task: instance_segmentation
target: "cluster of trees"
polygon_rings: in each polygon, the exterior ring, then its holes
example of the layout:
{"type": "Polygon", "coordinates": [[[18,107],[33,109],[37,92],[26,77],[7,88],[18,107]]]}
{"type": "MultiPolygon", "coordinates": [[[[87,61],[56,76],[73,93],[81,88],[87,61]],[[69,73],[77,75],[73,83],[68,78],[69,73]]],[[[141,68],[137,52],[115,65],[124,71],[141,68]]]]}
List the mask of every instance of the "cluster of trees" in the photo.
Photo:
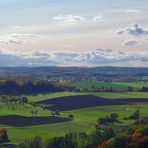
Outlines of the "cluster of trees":
{"type": "MultiPolygon", "coordinates": [[[[27,103],[28,103],[28,98],[24,96],[16,97],[18,96],[0,96],[0,102],[1,102],[7,106],[7,107],[11,107],[13,111],[14,110],[18,108],[18,107],[27,103]]],[[[2,105],[1,107],[3,107],[2,105]]]]}
{"type": "Polygon", "coordinates": [[[28,98],[25,96],[18,97],[16,96],[1,96],[0,101],[2,101],[4,103],[9,104],[7,103],[13,104],[17,104],[15,103],[19,104],[23,104],[28,103],[28,98]]]}
{"type": "Polygon", "coordinates": [[[51,114],[54,116],[59,116],[60,114],[61,113],[57,110],[55,111],[51,111],[51,114]]]}
{"type": "Polygon", "coordinates": [[[141,123],[137,125],[133,125],[128,128],[128,129],[123,131],[120,133],[119,133],[114,137],[108,140],[106,140],[101,144],[97,147],[100,148],[147,148],[148,146],[148,122],[145,124],[141,123]]]}
{"type": "Polygon", "coordinates": [[[37,136],[34,137],[34,138],[24,141],[25,142],[21,144],[20,143],[19,148],[94,148],[98,146],[100,144],[105,140],[107,140],[111,138],[115,135],[114,131],[111,129],[107,129],[102,131],[101,130],[97,130],[95,131],[90,134],[84,133],[86,132],[79,133],[73,132],[75,133],[69,133],[64,136],[60,137],[55,137],[52,139],[50,139],[45,142],[42,141],[41,137],[37,136]]]}
{"type": "Polygon", "coordinates": [[[100,125],[111,123],[117,122],[118,116],[118,114],[116,113],[111,113],[111,114],[104,117],[100,117],[97,121],[96,126],[96,128],[100,128],[100,125]]]}
{"type": "Polygon", "coordinates": [[[136,120],[140,119],[140,111],[138,110],[136,110],[132,115],[127,118],[129,119],[136,120]]]}
{"type": "Polygon", "coordinates": [[[54,82],[50,82],[46,80],[47,81],[43,80],[16,80],[18,81],[12,80],[7,80],[3,81],[0,81],[0,94],[14,94],[33,93],[48,92],[65,91],[72,91],[73,89],[73,88],[62,86],[61,84],[54,82]]]}
{"type": "MultiPolygon", "coordinates": [[[[61,113],[57,110],[55,111],[51,111],[51,114],[54,116],[59,116],[60,114],[61,113]]],[[[73,114],[69,114],[68,117],[69,118],[74,119],[74,115],[73,114]]]]}
{"type": "Polygon", "coordinates": [[[142,86],[144,87],[137,89],[138,88],[134,88],[130,86],[126,88],[123,88],[125,87],[118,89],[120,88],[117,89],[109,86],[103,87],[104,86],[98,87],[97,87],[93,85],[92,84],[91,88],[87,89],[89,88],[80,88],[82,89],[78,88],[73,89],[77,92],[148,92],[148,87],[142,86]]]}
{"type": "Polygon", "coordinates": [[[148,87],[144,87],[144,86],[139,90],[142,92],[148,92],[148,87]]]}
{"type": "Polygon", "coordinates": [[[79,89],[81,88],[77,88],[61,85],[63,84],[58,81],[54,81],[42,80],[0,80],[0,94],[15,94],[36,93],[53,92],[62,91],[66,91],[85,92],[119,92],[120,91],[127,92],[125,91],[130,92],[135,91],[144,92],[148,92],[148,87],[143,87],[139,89],[136,89],[132,87],[125,88],[115,89],[112,87],[97,87],[93,85],[92,86],[90,89],[85,88],[79,89]]]}
{"type": "Polygon", "coordinates": [[[133,120],[137,120],[137,122],[140,118],[140,112],[141,111],[137,110],[135,112],[128,117],[125,117],[122,119],[126,120],[130,120],[128,119],[133,120]]]}
{"type": "Polygon", "coordinates": [[[4,142],[8,142],[9,141],[7,133],[8,132],[7,129],[3,128],[0,128],[0,144],[4,142]]]}
{"type": "Polygon", "coordinates": [[[75,88],[75,91],[78,92],[114,92],[118,91],[116,90],[111,87],[96,87],[93,85],[92,87],[88,89],[89,88],[80,88],[82,89],[78,88],[75,88]]]}

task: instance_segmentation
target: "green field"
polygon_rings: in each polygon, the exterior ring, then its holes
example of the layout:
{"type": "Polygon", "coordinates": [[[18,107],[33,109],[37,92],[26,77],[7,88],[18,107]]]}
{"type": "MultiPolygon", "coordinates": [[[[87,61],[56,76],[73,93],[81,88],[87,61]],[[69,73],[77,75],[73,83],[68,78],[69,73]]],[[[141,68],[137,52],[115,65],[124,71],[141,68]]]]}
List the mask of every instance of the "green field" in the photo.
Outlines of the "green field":
{"type": "Polygon", "coordinates": [[[129,86],[130,87],[133,87],[135,89],[139,89],[143,87],[143,86],[148,87],[148,82],[110,82],[94,81],[84,81],[80,82],[74,82],[70,83],[72,82],[68,83],[68,82],[63,83],[64,85],[78,88],[83,89],[90,89],[93,87],[91,86],[100,87],[109,87],[107,88],[111,87],[116,90],[127,90],[129,86]]]}
{"type": "Polygon", "coordinates": [[[49,93],[41,94],[33,95],[29,95],[27,96],[30,102],[33,102],[42,101],[42,100],[54,98],[68,96],[79,95],[83,95],[86,93],[72,92],[58,92],[54,93],[49,93]]]}
{"type": "MultiPolygon", "coordinates": [[[[108,115],[113,112],[119,113],[118,114],[120,123],[116,123],[115,126],[119,125],[124,126],[128,125],[134,122],[135,121],[129,120],[123,120],[124,117],[127,117],[132,114],[135,110],[139,109],[140,111],[141,116],[143,116],[147,115],[148,104],[137,104],[133,105],[127,105],[109,106],[105,106],[86,108],[76,110],[72,110],[60,112],[60,116],[63,117],[68,117],[69,113],[74,115],[74,120],[70,122],[52,124],[36,126],[24,127],[18,128],[5,125],[0,125],[0,127],[4,127],[8,129],[8,133],[9,137],[12,142],[16,142],[18,143],[24,140],[32,137],[36,135],[40,135],[44,140],[50,138],[57,136],[62,136],[67,133],[69,132],[76,131],[80,132],[81,131],[91,132],[91,131],[95,130],[95,126],[96,120],[100,117],[108,115]]],[[[48,93],[32,95],[27,95],[29,102],[35,102],[43,100],[61,97],[67,96],[86,95],[92,95],[109,99],[130,98],[148,98],[148,93],[144,92],[58,92],[54,93],[48,93]]],[[[38,110],[38,116],[47,116],[51,115],[51,112],[38,107],[34,107],[30,104],[27,104],[19,106],[19,105],[15,106],[15,109],[13,109],[12,105],[6,105],[2,103],[0,103],[0,115],[14,115],[31,116],[31,110],[38,110]]],[[[131,83],[126,83],[116,82],[110,83],[100,82],[96,82],[95,85],[98,86],[111,86],[115,88],[126,88],[130,86],[134,87],[135,88],[139,88],[144,85],[144,86],[148,86],[148,83],[144,83],[140,82],[140,83],[135,82],[131,83]]],[[[82,88],[87,87],[87,88],[91,87],[92,83],[84,82],[86,83],[83,83],[71,84],[82,88]]]]}
{"type": "Polygon", "coordinates": [[[22,141],[27,138],[29,138],[35,135],[39,135],[43,137],[43,139],[48,139],[46,138],[57,136],[61,136],[68,132],[76,131],[80,132],[81,131],[85,131],[90,132],[93,130],[95,130],[95,126],[96,120],[100,117],[110,114],[112,112],[117,112],[119,115],[119,119],[122,123],[123,121],[122,125],[126,125],[131,123],[134,121],[128,120],[123,120],[123,117],[127,117],[131,114],[137,109],[139,109],[141,113],[141,115],[147,115],[147,111],[148,105],[124,105],[120,106],[111,106],[97,107],[81,109],[77,110],[67,111],[61,112],[61,116],[67,117],[69,114],[73,114],[75,116],[75,120],[71,122],[54,124],[48,125],[36,126],[19,128],[4,126],[1,125],[1,127],[5,127],[7,128],[9,132],[9,136],[11,140],[15,142],[22,141]]]}
{"type": "Polygon", "coordinates": [[[84,95],[93,95],[106,98],[111,99],[127,98],[148,98],[148,93],[146,92],[120,92],[122,93],[116,92],[118,93],[112,92],[59,92],[55,93],[49,93],[45,94],[31,95],[27,96],[30,102],[35,102],[44,100],[49,99],[60,97],[69,96],[84,95]]]}
{"type": "Polygon", "coordinates": [[[51,112],[43,110],[44,109],[37,107],[39,108],[35,107],[32,107],[34,106],[27,104],[19,106],[21,105],[18,105],[14,107],[11,106],[13,105],[10,105],[6,106],[6,105],[0,102],[0,109],[1,107],[0,113],[1,117],[3,115],[16,115],[27,116],[31,116],[31,110],[37,110],[38,112],[38,116],[46,116],[51,115],[51,112]]]}

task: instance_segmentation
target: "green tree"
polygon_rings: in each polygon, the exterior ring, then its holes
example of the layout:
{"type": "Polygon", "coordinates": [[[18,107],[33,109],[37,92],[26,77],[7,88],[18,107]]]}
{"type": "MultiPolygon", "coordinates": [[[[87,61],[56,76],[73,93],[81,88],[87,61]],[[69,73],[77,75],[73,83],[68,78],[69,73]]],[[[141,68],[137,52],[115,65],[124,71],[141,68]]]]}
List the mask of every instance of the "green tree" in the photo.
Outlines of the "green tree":
{"type": "Polygon", "coordinates": [[[22,142],[19,146],[19,148],[44,148],[41,137],[39,136],[35,136],[35,137],[28,140],[25,140],[23,144],[22,142]]]}

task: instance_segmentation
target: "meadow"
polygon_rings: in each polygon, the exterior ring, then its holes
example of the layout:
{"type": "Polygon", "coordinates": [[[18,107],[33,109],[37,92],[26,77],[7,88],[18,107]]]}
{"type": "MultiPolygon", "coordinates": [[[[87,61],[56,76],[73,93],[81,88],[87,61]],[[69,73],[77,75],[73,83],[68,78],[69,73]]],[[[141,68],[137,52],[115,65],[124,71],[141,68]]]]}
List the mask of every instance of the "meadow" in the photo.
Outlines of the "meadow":
{"type": "Polygon", "coordinates": [[[144,87],[148,87],[148,82],[107,82],[101,81],[85,80],[86,81],[78,82],[63,82],[63,84],[69,86],[78,88],[83,89],[90,89],[93,87],[91,86],[98,87],[109,87],[107,88],[111,87],[116,90],[128,90],[128,87],[132,87],[136,90],[137,90],[143,87],[144,85],[144,87]]]}
{"type": "MultiPolygon", "coordinates": [[[[16,127],[5,125],[0,125],[0,127],[4,127],[8,129],[9,138],[12,142],[19,143],[23,141],[36,135],[41,136],[44,140],[58,136],[62,136],[69,132],[78,131],[76,132],[84,131],[89,133],[95,130],[95,126],[97,119],[103,116],[109,115],[111,113],[116,112],[119,116],[119,122],[111,125],[115,129],[119,126],[124,127],[133,123],[133,120],[124,120],[123,118],[127,117],[137,110],[140,110],[140,116],[147,116],[148,104],[142,103],[137,104],[131,103],[133,104],[122,105],[118,105],[100,106],[70,110],[64,111],[60,111],[60,114],[55,116],[67,118],[71,113],[74,117],[74,120],[67,122],[50,124],[46,124],[33,126],[20,127],[16,127]]],[[[34,106],[33,104],[39,101],[42,101],[48,99],[52,99],[62,97],[74,96],[89,95],[100,97],[108,99],[133,98],[137,98],[139,99],[144,98],[148,99],[148,92],[56,92],[54,93],[42,93],[38,94],[26,95],[29,101],[27,104],[19,105],[12,106],[12,104],[5,104],[0,101],[0,116],[12,115],[16,115],[28,117],[32,117],[31,110],[38,110],[38,117],[48,117],[52,116],[52,112],[48,110],[41,107],[34,106]]],[[[86,87],[89,88],[93,85],[98,86],[107,86],[116,88],[126,88],[131,86],[137,89],[148,85],[148,83],[140,82],[114,82],[110,83],[106,82],[95,82],[94,84],[92,80],[92,83],[87,82],[71,84],[71,86],[82,88],[86,87]]]]}
{"type": "Polygon", "coordinates": [[[61,136],[69,132],[76,131],[78,132],[83,131],[91,132],[91,131],[95,130],[95,124],[98,118],[109,114],[112,112],[114,112],[118,113],[119,117],[119,121],[122,122],[117,124],[120,125],[125,126],[130,124],[134,121],[132,120],[123,120],[124,117],[128,117],[130,115],[137,109],[141,110],[140,111],[140,114],[143,116],[147,115],[147,111],[148,105],[123,105],[119,106],[107,106],[88,108],[76,110],[66,111],[60,113],[60,116],[64,117],[68,117],[69,114],[73,114],[74,116],[74,121],[67,122],[63,123],[59,123],[47,125],[34,126],[28,127],[14,127],[3,125],[0,126],[8,129],[9,133],[8,132],[10,140],[14,142],[19,142],[32,137],[36,135],[40,135],[45,141],[47,138],[51,138],[57,136],[61,136]]]}
{"type": "Polygon", "coordinates": [[[127,98],[148,98],[148,93],[146,92],[57,92],[55,93],[48,93],[44,94],[30,95],[27,96],[30,102],[35,102],[42,101],[42,100],[55,98],[69,96],[85,95],[92,95],[101,97],[111,99],[127,98]]]}

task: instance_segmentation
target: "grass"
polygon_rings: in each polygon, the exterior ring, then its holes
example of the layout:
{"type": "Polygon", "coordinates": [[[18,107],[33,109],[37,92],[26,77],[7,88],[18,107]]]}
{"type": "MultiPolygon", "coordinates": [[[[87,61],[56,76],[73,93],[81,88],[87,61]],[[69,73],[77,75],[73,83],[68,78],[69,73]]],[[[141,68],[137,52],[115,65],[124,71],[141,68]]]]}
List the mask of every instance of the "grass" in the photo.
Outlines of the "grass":
{"type": "Polygon", "coordinates": [[[114,83],[115,82],[111,83],[113,82],[108,82],[94,81],[82,81],[84,82],[79,82],[67,84],[65,85],[69,86],[74,87],[82,89],[90,89],[93,87],[91,86],[100,87],[111,87],[118,90],[121,89],[125,89],[128,87],[123,85],[121,84],[122,85],[118,84],[114,83]]]}
{"type": "Polygon", "coordinates": [[[31,116],[31,115],[30,111],[33,110],[37,110],[38,112],[38,116],[47,116],[51,114],[49,111],[46,111],[41,108],[37,108],[32,106],[32,105],[27,104],[23,105],[19,105],[12,107],[12,105],[8,104],[10,105],[8,105],[1,103],[0,104],[0,116],[5,115],[14,115],[27,116],[31,116]]]}
{"type": "Polygon", "coordinates": [[[75,92],[57,92],[55,93],[47,93],[43,94],[31,95],[27,96],[30,102],[33,102],[42,101],[42,100],[54,98],[68,96],[79,95],[83,94],[82,95],[85,93],[81,93],[77,92],[79,93],[75,92]]]}
{"type": "Polygon", "coordinates": [[[84,95],[93,95],[106,98],[111,99],[126,98],[148,98],[148,93],[144,92],[122,92],[118,93],[112,92],[58,92],[54,93],[50,93],[44,94],[33,95],[27,96],[30,102],[35,102],[44,100],[49,99],[60,97],[69,96],[84,95]]]}
{"type": "Polygon", "coordinates": [[[111,87],[116,90],[128,90],[128,87],[133,87],[135,89],[139,89],[143,87],[143,86],[148,87],[148,82],[110,82],[94,81],[84,81],[80,82],[75,82],[71,83],[73,82],[67,83],[65,81],[64,85],[78,88],[83,89],[90,89],[93,87],[91,86],[100,87],[109,87],[107,88],[111,87]]]}
{"type": "MultiPolygon", "coordinates": [[[[69,132],[76,131],[80,132],[81,131],[92,132],[90,131],[95,130],[95,126],[96,120],[100,117],[108,115],[113,112],[117,112],[119,115],[119,120],[124,123],[121,125],[127,125],[132,123],[134,121],[130,120],[123,120],[123,117],[127,117],[132,114],[135,110],[139,109],[142,116],[143,115],[147,115],[147,112],[148,104],[143,105],[137,104],[135,105],[130,105],[108,106],[103,106],[90,108],[86,108],[77,110],[63,111],[60,116],[64,117],[68,117],[69,114],[73,114],[76,120],[69,122],[52,124],[27,127],[18,128],[4,125],[0,125],[0,127],[4,127],[8,129],[8,133],[9,137],[12,142],[20,142],[24,140],[32,137],[36,135],[40,135],[44,140],[50,138],[57,136],[62,136],[67,133],[69,132]]],[[[35,102],[43,100],[66,96],[83,95],[93,95],[110,99],[125,98],[148,98],[148,93],[140,92],[121,92],[117,93],[111,92],[58,92],[54,93],[50,93],[33,95],[28,95],[29,102],[35,102]]],[[[51,113],[48,111],[43,110],[40,108],[33,107],[33,106],[28,104],[21,106],[16,106],[16,107],[15,111],[10,104],[10,106],[3,105],[5,104],[0,103],[0,115],[14,115],[31,116],[30,110],[37,110],[39,111],[38,116],[49,116],[51,113]]],[[[140,82],[114,82],[110,83],[104,82],[96,82],[92,81],[92,82],[87,81],[84,83],[74,83],[71,85],[75,85],[78,87],[85,88],[85,87],[89,88],[93,85],[98,87],[102,86],[107,87],[113,87],[117,89],[122,88],[127,89],[127,87],[131,86],[135,88],[140,88],[143,86],[148,86],[148,83],[140,82]]]]}
{"type": "Polygon", "coordinates": [[[56,136],[62,136],[67,133],[69,132],[76,131],[80,132],[81,131],[85,131],[90,132],[93,130],[95,130],[95,126],[96,120],[100,117],[110,114],[112,112],[117,112],[119,115],[119,119],[122,123],[123,121],[123,125],[127,125],[133,122],[134,121],[128,120],[123,120],[123,117],[127,117],[133,113],[136,109],[139,109],[141,113],[141,115],[147,115],[147,111],[148,105],[123,105],[119,106],[107,106],[88,108],[76,110],[68,111],[61,112],[61,116],[67,117],[69,114],[73,114],[75,118],[75,120],[67,123],[59,123],[55,124],[30,127],[16,128],[8,126],[2,126],[1,124],[1,127],[6,127],[8,130],[10,139],[14,142],[22,141],[27,138],[27,139],[32,137],[36,135],[40,135],[44,139],[50,138],[56,136]]]}
{"type": "Polygon", "coordinates": [[[148,93],[146,92],[125,92],[119,93],[105,92],[96,92],[94,95],[106,98],[110,99],[114,99],[125,98],[125,99],[128,98],[148,98],[148,93]]]}

